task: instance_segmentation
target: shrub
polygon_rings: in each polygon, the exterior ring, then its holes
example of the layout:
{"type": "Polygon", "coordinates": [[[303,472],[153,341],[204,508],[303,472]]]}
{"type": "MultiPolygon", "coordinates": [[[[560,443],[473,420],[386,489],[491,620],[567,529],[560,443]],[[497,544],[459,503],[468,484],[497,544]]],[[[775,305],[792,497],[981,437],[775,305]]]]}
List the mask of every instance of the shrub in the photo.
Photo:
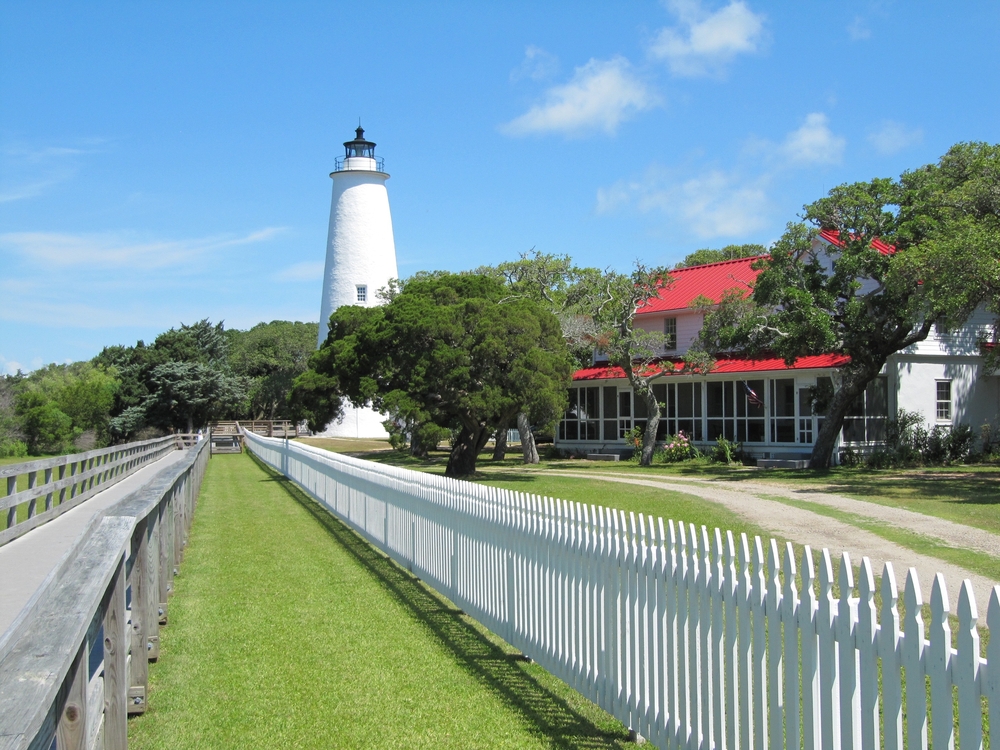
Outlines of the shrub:
{"type": "Polygon", "coordinates": [[[975,438],[972,428],[966,424],[959,424],[951,429],[948,441],[948,461],[953,462],[964,461],[971,454],[975,438]]]}
{"type": "Polygon", "coordinates": [[[716,439],[716,444],[711,456],[714,461],[729,464],[736,462],[739,453],[741,449],[740,443],[732,441],[720,436],[716,439]]]}
{"type": "Polygon", "coordinates": [[[25,441],[8,439],[0,442],[0,457],[4,458],[9,457],[28,457],[28,447],[25,441]]]}
{"type": "MultiPolygon", "coordinates": [[[[868,468],[881,469],[920,464],[944,464],[968,460],[976,437],[972,428],[964,423],[956,426],[936,425],[929,429],[919,413],[899,409],[895,419],[886,422],[886,438],[884,446],[876,449],[863,461],[868,468]]],[[[842,453],[841,463],[845,465],[858,465],[862,459],[851,449],[846,447],[842,453]]],[[[981,430],[984,452],[989,449],[992,436],[990,427],[985,424],[981,430]]]]}
{"type": "Polygon", "coordinates": [[[695,456],[696,452],[693,448],[689,438],[682,431],[675,436],[668,435],[665,439],[663,447],[657,450],[654,456],[654,461],[666,463],[674,463],[688,460],[695,456]]]}

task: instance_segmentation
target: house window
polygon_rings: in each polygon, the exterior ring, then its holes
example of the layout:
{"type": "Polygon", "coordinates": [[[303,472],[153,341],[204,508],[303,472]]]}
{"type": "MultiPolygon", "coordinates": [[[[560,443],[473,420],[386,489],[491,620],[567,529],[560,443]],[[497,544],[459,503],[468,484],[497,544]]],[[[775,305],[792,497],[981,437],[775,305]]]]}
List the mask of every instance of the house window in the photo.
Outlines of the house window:
{"type": "Polygon", "coordinates": [[[936,386],[936,416],[937,420],[945,420],[950,421],[952,417],[951,381],[937,381],[936,386]]]}
{"type": "Polygon", "coordinates": [[[708,439],[713,440],[720,437],[741,442],[761,443],[765,442],[764,380],[740,380],[736,381],[714,382],[707,383],[708,439]]]}
{"type": "Polygon", "coordinates": [[[356,285],[357,298],[357,302],[362,303],[367,302],[367,285],[356,285]]]}
{"type": "Polygon", "coordinates": [[[671,317],[664,320],[664,331],[665,341],[664,348],[668,351],[672,351],[677,349],[677,317],[671,317]]]}

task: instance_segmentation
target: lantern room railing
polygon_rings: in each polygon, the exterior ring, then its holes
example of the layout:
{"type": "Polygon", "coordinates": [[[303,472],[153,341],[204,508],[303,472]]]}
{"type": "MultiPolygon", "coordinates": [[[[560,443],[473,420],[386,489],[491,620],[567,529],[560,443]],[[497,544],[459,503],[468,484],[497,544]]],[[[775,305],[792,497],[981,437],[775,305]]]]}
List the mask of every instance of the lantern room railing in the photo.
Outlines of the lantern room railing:
{"type": "Polygon", "coordinates": [[[347,171],[369,171],[384,172],[384,159],[381,157],[367,157],[354,156],[350,157],[336,157],[334,172],[347,171]],[[370,160],[375,162],[375,170],[368,167],[359,165],[362,160],[370,160]]]}

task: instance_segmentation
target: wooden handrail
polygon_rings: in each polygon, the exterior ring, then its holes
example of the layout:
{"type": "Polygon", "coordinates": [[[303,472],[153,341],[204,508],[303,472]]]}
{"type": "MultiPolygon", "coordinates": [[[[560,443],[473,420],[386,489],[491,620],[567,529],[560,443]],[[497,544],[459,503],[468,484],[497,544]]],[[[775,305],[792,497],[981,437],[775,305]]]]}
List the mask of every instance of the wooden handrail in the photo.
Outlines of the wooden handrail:
{"type": "Polygon", "coordinates": [[[0,546],[55,518],[112,485],[120,481],[151,461],[155,461],[178,447],[176,436],[172,436],[114,446],[81,453],[31,461],[7,466],[0,469],[0,489],[5,489],[7,495],[0,498],[0,511],[6,510],[6,527],[0,531],[0,546]],[[27,488],[17,492],[18,477],[27,475],[27,488]],[[27,504],[27,516],[18,521],[18,507],[27,504]],[[44,497],[44,508],[38,513],[38,501],[44,497]],[[42,483],[37,483],[41,473],[42,483]]]}
{"type": "Polygon", "coordinates": [[[149,661],[159,656],[159,627],[167,623],[167,598],[181,560],[202,479],[209,458],[208,441],[202,441],[183,458],[111,508],[98,515],[17,624],[0,645],[0,748],[48,748],[56,738],[59,748],[90,748],[100,732],[106,750],[124,750],[127,746],[126,715],[145,711],[149,661]],[[130,609],[126,609],[126,591],[130,588],[130,609]]]}

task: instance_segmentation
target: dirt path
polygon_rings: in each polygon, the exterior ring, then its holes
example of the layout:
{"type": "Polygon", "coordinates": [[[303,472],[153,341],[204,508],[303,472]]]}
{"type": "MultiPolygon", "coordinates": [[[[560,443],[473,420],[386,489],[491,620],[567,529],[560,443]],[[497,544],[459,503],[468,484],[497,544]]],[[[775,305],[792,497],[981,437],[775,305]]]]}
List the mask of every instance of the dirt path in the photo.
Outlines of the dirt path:
{"type": "Polygon", "coordinates": [[[980,575],[933,557],[923,555],[845,522],[766,498],[760,495],[779,496],[821,504],[861,516],[890,523],[926,536],[937,538],[952,546],[970,548],[1000,557],[1000,537],[978,529],[908,511],[810,490],[798,490],[766,484],[685,478],[633,478],[620,475],[566,470],[553,470],[546,473],[645,486],[688,493],[725,506],[750,522],[772,532],[776,537],[812,547],[816,551],[826,548],[835,556],[846,550],[855,566],[867,555],[878,577],[886,561],[892,561],[898,589],[902,592],[908,567],[916,568],[925,602],[929,601],[931,584],[936,572],[944,575],[953,612],[956,606],[962,580],[968,578],[972,584],[980,615],[984,618],[994,582],[980,575]]]}

